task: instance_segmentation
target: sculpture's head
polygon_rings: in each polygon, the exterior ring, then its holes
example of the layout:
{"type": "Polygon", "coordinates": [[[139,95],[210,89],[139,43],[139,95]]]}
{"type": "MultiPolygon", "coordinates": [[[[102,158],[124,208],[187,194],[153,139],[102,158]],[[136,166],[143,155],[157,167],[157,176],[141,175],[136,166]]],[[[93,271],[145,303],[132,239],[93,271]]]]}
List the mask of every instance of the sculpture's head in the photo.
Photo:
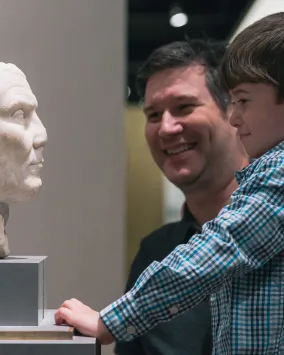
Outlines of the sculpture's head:
{"type": "Polygon", "coordinates": [[[40,173],[43,162],[43,148],[47,140],[46,130],[36,113],[37,105],[37,100],[30,87],[23,72],[13,64],[0,63],[0,201],[7,202],[13,202],[26,200],[33,196],[40,188],[42,184],[40,173]]]}

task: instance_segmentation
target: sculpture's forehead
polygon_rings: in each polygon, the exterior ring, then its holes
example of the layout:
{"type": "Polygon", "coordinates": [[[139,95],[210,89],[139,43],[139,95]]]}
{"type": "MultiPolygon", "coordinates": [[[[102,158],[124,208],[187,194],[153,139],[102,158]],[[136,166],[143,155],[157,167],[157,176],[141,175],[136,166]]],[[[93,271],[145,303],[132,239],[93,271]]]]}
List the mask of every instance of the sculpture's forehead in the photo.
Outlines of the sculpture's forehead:
{"type": "Polygon", "coordinates": [[[19,68],[12,64],[8,64],[0,62],[0,89],[3,90],[9,90],[12,86],[17,86],[25,88],[30,89],[29,85],[24,74],[19,68]]]}
{"type": "Polygon", "coordinates": [[[0,62],[0,110],[2,106],[10,105],[11,101],[19,99],[24,100],[28,100],[32,104],[36,104],[36,99],[32,91],[24,73],[16,66],[13,64],[0,62]]]}

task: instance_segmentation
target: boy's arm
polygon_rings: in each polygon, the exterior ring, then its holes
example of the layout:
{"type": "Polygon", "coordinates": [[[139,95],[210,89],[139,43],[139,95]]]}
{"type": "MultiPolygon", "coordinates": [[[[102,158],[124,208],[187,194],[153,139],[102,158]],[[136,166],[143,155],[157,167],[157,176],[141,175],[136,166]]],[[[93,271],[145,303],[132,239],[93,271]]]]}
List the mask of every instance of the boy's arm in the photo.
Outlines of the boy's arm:
{"type": "Polygon", "coordinates": [[[223,209],[217,218],[205,224],[202,233],[191,238],[188,244],[178,246],[170,255],[160,262],[153,262],[141,275],[133,288],[118,300],[104,309],[100,313],[93,311],[92,316],[82,307],[78,308],[72,305],[64,305],[56,313],[56,322],[60,324],[65,320],[70,324],[80,328],[84,333],[90,333],[104,343],[113,342],[113,337],[119,340],[126,341],[132,340],[164,321],[168,321],[197,304],[209,294],[213,293],[222,287],[224,281],[228,278],[241,275],[261,267],[284,248],[284,186],[283,182],[284,170],[284,157],[272,158],[251,175],[233,195],[231,204],[223,209]]]}
{"type": "MultiPolygon", "coordinates": [[[[150,263],[149,258],[146,252],[144,245],[143,240],[141,241],[140,247],[132,263],[128,279],[126,285],[125,292],[128,292],[134,285],[139,276],[146,268],[150,263]]],[[[123,342],[117,341],[115,345],[115,354],[120,355],[146,355],[145,350],[144,352],[143,346],[139,338],[138,338],[128,342],[123,342]]]]}
{"type": "Polygon", "coordinates": [[[154,262],[144,271],[133,288],[120,299],[100,312],[100,316],[105,325],[115,338],[123,340],[131,340],[149,330],[161,322],[169,320],[197,304],[207,295],[215,292],[219,289],[226,278],[240,275],[261,267],[284,247],[284,188],[283,184],[284,168],[284,159],[278,159],[269,162],[269,166],[260,168],[251,176],[233,196],[231,204],[222,210],[218,217],[204,226],[202,233],[192,238],[188,244],[179,246],[167,257],[160,263],[154,262]]]}

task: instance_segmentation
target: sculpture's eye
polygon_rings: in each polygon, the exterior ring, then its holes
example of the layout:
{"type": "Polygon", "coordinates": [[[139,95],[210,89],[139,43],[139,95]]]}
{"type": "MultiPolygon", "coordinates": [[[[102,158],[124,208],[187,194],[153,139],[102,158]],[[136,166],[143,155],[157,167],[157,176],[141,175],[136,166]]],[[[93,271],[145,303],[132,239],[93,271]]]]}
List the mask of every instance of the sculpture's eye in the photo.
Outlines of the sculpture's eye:
{"type": "Polygon", "coordinates": [[[24,113],[23,109],[19,109],[13,113],[12,117],[15,119],[20,119],[24,118],[24,113]]]}

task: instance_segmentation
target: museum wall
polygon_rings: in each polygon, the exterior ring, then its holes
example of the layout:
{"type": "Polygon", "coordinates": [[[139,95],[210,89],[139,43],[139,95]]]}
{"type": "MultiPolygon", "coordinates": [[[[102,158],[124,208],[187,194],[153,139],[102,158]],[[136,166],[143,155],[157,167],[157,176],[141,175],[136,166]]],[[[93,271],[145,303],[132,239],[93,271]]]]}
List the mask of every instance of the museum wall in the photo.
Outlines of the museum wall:
{"type": "Polygon", "coordinates": [[[126,229],[127,233],[126,254],[126,265],[128,270],[132,261],[135,256],[142,238],[162,225],[163,219],[163,178],[161,173],[152,158],[144,136],[145,118],[143,113],[139,105],[127,105],[125,117],[126,162],[126,172],[127,220],[126,229]]]}
{"type": "Polygon", "coordinates": [[[67,298],[76,297],[98,309],[106,305],[121,294],[125,277],[124,239],[125,235],[125,169],[124,136],[125,18],[126,11],[124,0],[1,0],[0,5],[0,60],[15,63],[25,72],[39,102],[38,114],[47,128],[49,141],[45,148],[43,177],[44,185],[40,193],[33,201],[12,206],[7,230],[13,255],[48,255],[48,307],[57,307],[67,298]]]}

